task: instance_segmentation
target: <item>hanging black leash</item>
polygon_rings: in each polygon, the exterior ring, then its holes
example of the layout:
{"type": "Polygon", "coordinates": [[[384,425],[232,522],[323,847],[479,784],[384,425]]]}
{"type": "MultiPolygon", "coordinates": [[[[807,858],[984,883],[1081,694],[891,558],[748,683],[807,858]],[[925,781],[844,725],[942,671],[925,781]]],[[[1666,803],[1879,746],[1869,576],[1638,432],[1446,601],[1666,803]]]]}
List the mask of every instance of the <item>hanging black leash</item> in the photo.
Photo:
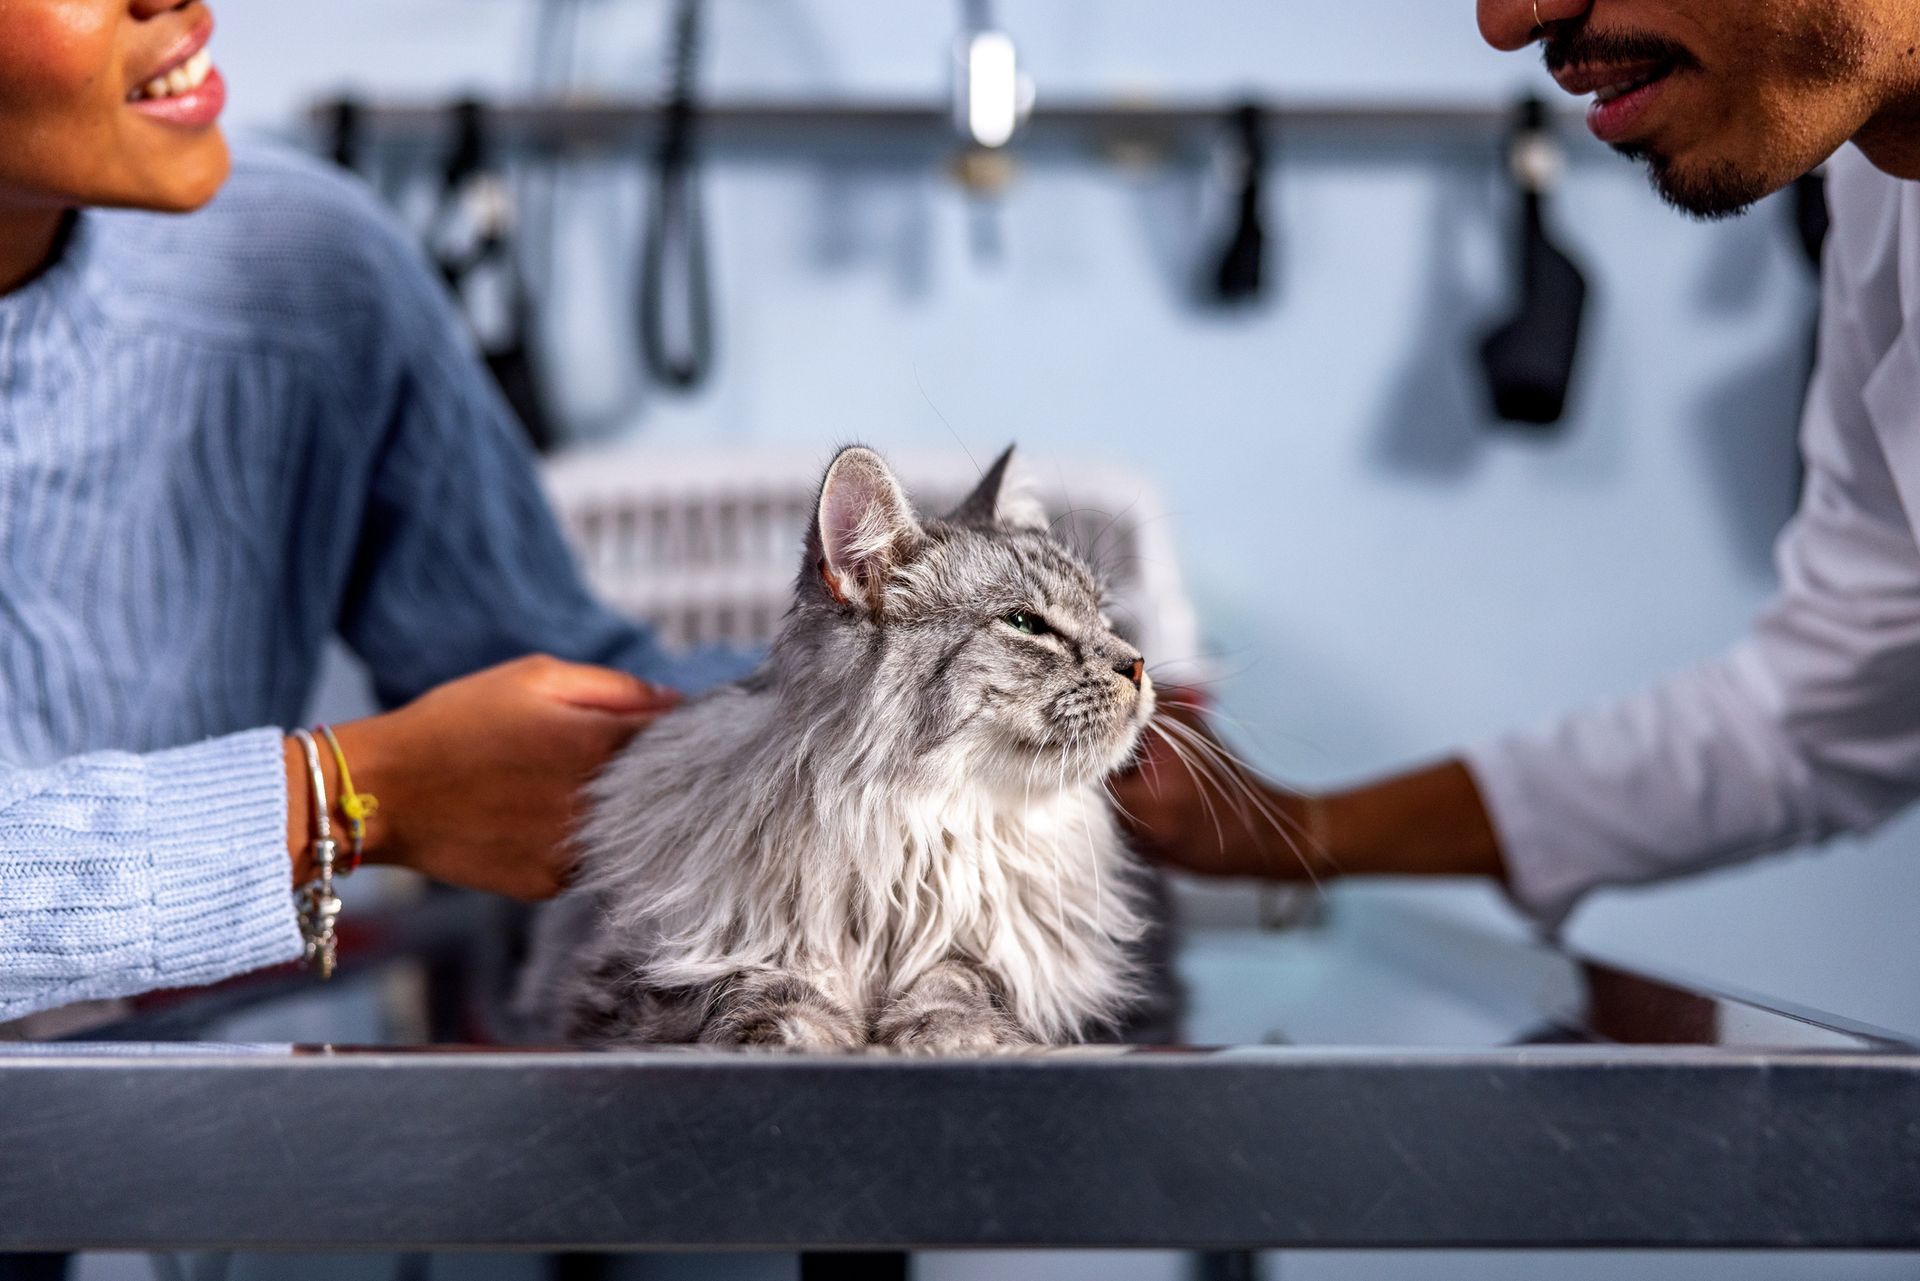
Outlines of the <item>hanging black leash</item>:
{"type": "Polygon", "coordinates": [[[328,155],[337,166],[350,171],[359,171],[362,147],[362,125],[363,109],[358,100],[350,97],[342,97],[329,104],[326,110],[327,123],[325,127],[328,155]]]}
{"type": "Polygon", "coordinates": [[[697,115],[695,96],[700,17],[699,0],[679,0],[674,14],[671,92],[663,110],[662,129],[654,163],[653,188],[642,253],[640,336],[648,370],[662,384],[682,390],[697,387],[710,374],[714,348],[709,274],[695,154],[697,115]],[[670,283],[680,289],[678,316],[672,315],[670,283]]]}
{"type": "Polygon", "coordinates": [[[1544,426],[1557,423],[1563,414],[1578,355],[1587,284],[1578,266],[1552,241],[1545,221],[1545,204],[1561,159],[1540,99],[1530,97],[1522,102],[1509,146],[1509,161],[1520,198],[1516,260],[1520,296],[1515,313],[1485,337],[1479,353],[1495,412],[1507,422],[1544,426]]]}
{"type": "Polygon", "coordinates": [[[1209,282],[1213,299],[1224,304],[1248,303],[1261,297],[1265,281],[1268,236],[1263,217],[1263,189],[1267,154],[1265,114],[1259,104],[1247,103],[1236,109],[1232,116],[1233,162],[1237,172],[1236,221],[1209,282]]]}
{"type": "Polygon", "coordinates": [[[529,338],[535,324],[533,304],[520,271],[512,235],[512,202],[504,177],[492,169],[486,111],[481,103],[469,99],[454,106],[454,143],[444,168],[441,193],[428,230],[428,246],[444,279],[463,307],[478,338],[485,363],[534,447],[543,453],[558,443],[529,338]],[[497,272],[501,293],[502,321],[490,335],[475,320],[468,285],[484,271],[497,272]]]}

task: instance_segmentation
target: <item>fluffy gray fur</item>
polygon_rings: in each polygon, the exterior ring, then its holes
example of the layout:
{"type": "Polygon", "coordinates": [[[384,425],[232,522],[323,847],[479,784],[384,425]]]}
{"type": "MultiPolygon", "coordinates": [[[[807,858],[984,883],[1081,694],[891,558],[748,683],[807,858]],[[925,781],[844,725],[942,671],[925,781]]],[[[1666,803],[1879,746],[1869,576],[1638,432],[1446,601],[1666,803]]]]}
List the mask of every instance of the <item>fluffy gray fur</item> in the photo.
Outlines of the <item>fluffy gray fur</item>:
{"type": "Polygon", "coordinates": [[[527,993],[553,1036],[605,1044],[687,1041],[835,1049],[875,1043],[946,1052],[1073,1040],[1118,1017],[1139,992],[1131,948],[1145,927],[1136,874],[1104,803],[1099,781],[1129,756],[1155,701],[1138,652],[1112,630],[1094,573],[1051,536],[1042,510],[1007,484],[1010,449],[946,519],[919,520],[885,462],[871,450],[855,446],[839,452],[824,477],[792,610],[760,671],[662,718],[592,784],[579,886],[541,921],[527,993]]]}

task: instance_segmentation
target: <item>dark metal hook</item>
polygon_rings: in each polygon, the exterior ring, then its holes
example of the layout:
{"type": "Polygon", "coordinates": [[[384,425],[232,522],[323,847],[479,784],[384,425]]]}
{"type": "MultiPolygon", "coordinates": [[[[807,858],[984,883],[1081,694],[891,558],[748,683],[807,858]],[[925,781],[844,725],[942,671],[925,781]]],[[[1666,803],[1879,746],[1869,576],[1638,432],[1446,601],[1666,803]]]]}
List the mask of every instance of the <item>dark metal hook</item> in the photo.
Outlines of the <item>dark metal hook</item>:
{"type": "Polygon", "coordinates": [[[642,250],[640,316],[641,344],[649,371],[663,384],[683,390],[699,386],[711,371],[714,346],[710,279],[695,154],[697,117],[695,90],[699,36],[699,0],[679,0],[674,19],[672,90],[663,114],[662,131],[654,162],[654,184],[642,250]],[[676,349],[669,335],[672,323],[667,279],[671,273],[682,292],[679,322],[684,345],[676,349]]]}

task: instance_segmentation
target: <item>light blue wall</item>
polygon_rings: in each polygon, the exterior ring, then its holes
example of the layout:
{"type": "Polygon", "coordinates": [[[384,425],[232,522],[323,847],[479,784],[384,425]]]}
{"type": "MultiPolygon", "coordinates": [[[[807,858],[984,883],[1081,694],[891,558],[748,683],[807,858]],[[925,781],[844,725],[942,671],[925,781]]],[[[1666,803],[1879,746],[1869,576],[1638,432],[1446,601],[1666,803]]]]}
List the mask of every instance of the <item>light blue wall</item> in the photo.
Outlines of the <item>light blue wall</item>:
{"type": "MultiPolygon", "coordinates": [[[[583,175],[563,199],[556,352],[571,414],[583,424],[666,443],[794,441],[819,450],[850,436],[893,447],[952,445],[948,424],[976,453],[1014,436],[1039,451],[1120,455],[1156,477],[1170,498],[1192,587],[1232,674],[1221,694],[1263,765],[1303,784],[1341,781],[1632,686],[1727,643],[1769,589],[1768,542],[1792,499],[1791,440],[1812,292],[1777,205],[1728,225],[1691,225],[1661,208],[1631,168],[1580,144],[1558,220],[1596,285],[1587,363],[1568,431],[1544,442],[1489,431],[1464,353],[1501,302],[1504,205],[1492,157],[1326,152],[1281,159],[1272,201],[1281,254],[1282,293],[1250,316],[1198,314],[1180,289],[1197,248],[1195,175],[1049,163],[1027,166],[997,212],[1004,261],[972,260],[967,203],[937,167],[836,169],[813,161],[712,165],[707,182],[723,324],[720,374],[709,391],[678,401],[636,381],[628,246],[637,240],[639,181],[628,169],[583,175]]],[[[1377,0],[1369,5],[1025,1],[1000,9],[1044,95],[1172,94],[1492,101],[1541,76],[1532,59],[1497,56],[1479,45],[1467,0],[1377,0]]],[[[1920,875],[1910,827],[1865,849],[1725,874],[1685,887],[1603,897],[1577,920],[1576,941],[1910,1029],[1920,1029],[1920,964],[1909,940],[1920,875]]],[[[235,124],[282,130],[310,97],[343,87],[416,96],[523,86],[529,73],[529,0],[224,0],[217,50],[233,84],[235,124]]],[[[843,0],[713,0],[708,81],[720,91],[896,96],[941,94],[954,6],[843,0]]],[[[661,4],[588,3],[582,83],[616,90],[657,84],[661,4]]]]}

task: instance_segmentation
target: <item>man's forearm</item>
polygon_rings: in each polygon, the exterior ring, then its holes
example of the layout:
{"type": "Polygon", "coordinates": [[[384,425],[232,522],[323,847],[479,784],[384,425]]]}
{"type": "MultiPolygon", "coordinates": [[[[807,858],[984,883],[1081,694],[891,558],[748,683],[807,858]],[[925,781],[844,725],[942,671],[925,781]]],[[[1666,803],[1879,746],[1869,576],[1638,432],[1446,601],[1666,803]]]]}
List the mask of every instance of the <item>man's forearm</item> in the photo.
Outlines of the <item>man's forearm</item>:
{"type": "Polygon", "coordinates": [[[1325,847],[1324,858],[1331,871],[1343,875],[1483,875],[1505,882],[1506,866],[1488,810],[1468,768],[1456,758],[1350,789],[1306,799],[1310,834],[1325,847]]]}
{"type": "Polygon", "coordinates": [[[1471,772],[1461,760],[1451,759],[1337,793],[1305,794],[1264,781],[1229,753],[1196,716],[1176,714],[1187,749],[1178,753],[1150,743],[1138,768],[1112,782],[1119,813],[1138,848],[1157,861],[1204,875],[1286,881],[1342,875],[1482,875],[1506,882],[1509,873],[1487,807],[1471,772]]]}

